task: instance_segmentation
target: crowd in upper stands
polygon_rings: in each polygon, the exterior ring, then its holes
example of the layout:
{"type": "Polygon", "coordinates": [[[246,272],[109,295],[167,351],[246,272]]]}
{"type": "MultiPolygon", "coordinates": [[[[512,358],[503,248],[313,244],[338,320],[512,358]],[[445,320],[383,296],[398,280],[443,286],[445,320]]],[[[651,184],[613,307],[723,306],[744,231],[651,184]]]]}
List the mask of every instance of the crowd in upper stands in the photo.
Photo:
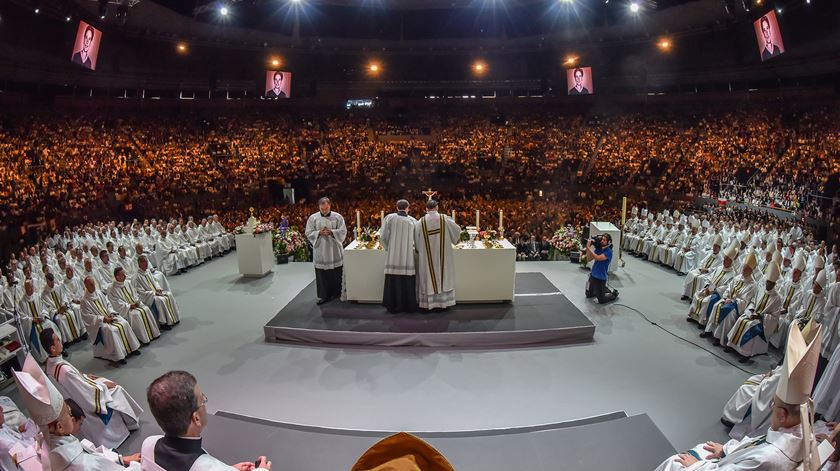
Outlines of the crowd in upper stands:
{"type": "MultiPolygon", "coordinates": [[[[194,115],[167,117],[139,113],[123,116],[40,113],[37,118],[10,114],[0,121],[0,239],[14,244],[39,228],[119,217],[174,216],[245,209],[257,200],[257,207],[278,204],[265,190],[269,179],[286,186],[305,181],[308,195],[296,195],[298,199],[329,194],[334,200],[360,200],[359,195],[418,197],[420,190],[433,186],[442,202],[480,195],[484,200],[569,201],[592,203],[606,198],[607,206],[616,207],[619,192],[639,191],[641,201],[656,193],[666,199],[702,195],[806,212],[827,219],[831,201],[809,197],[835,188],[840,166],[840,117],[836,110],[818,108],[789,115],[760,108],[740,111],[689,113],[637,113],[573,116],[543,109],[513,110],[495,113],[468,109],[420,111],[395,123],[389,116],[325,112],[300,115],[246,113],[217,116],[194,115]]],[[[546,237],[561,221],[544,228],[538,223],[514,227],[509,228],[546,237]]],[[[484,210],[514,209],[516,203],[492,203],[484,210]]]]}

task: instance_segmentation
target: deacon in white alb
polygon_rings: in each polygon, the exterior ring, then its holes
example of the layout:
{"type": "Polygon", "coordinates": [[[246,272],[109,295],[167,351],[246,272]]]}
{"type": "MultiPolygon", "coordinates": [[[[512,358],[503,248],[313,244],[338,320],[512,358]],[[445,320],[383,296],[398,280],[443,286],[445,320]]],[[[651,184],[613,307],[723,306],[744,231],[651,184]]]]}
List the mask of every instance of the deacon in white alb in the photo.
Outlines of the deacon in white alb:
{"type": "Polygon", "coordinates": [[[113,449],[119,446],[128,438],[130,431],[139,429],[139,417],[143,410],[131,396],[120,386],[106,378],[80,372],[75,366],[62,358],[63,347],[54,333],[48,328],[41,333],[42,344],[51,346],[45,369],[48,376],[55,380],[64,396],[74,400],[88,418],[81,426],[80,436],[89,440],[95,445],[113,449]]]}
{"type": "Polygon", "coordinates": [[[47,328],[51,328],[58,333],[58,327],[49,318],[40,297],[35,294],[35,290],[31,280],[27,280],[24,284],[24,291],[23,296],[19,299],[17,308],[21,323],[23,333],[27,336],[26,340],[29,346],[30,352],[37,361],[43,362],[47,356],[45,348],[40,343],[39,336],[41,331],[47,328]]]}
{"type": "Polygon", "coordinates": [[[331,202],[329,198],[323,197],[318,202],[319,210],[308,218],[306,225],[305,234],[313,248],[313,258],[315,267],[318,304],[322,304],[336,298],[340,298],[342,294],[343,272],[343,260],[344,256],[343,243],[347,235],[347,231],[344,219],[340,214],[331,211],[331,202]]]}
{"type": "Polygon", "coordinates": [[[415,226],[414,244],[418,253],[417,278],[417,296],[419,308],[427,309],[446,308],[455,304],[455,279],[453,245],[460,240],[460,227],[449,217],[438,212],[438,203],[434,200],[429,200],[426,205],[426,213],[415,226]]]}
{"type": "Polygon", "coordinates": [[[397,212],[389,214],[384,218],[380,234],[381,243],[387,254],[383,295],[383,304],[390,313],[411,312],[417,310],[414,235],[416,220],[408,214],[409,204],[407,200],[401,199],[396,204],[397,212]]]}
{"type": "Polygon", "coordinates": [[[46,277],[46,285],[42,293],[42,301],[47,310],[51,313],[55,322],[61,330],[61,337],[68,343],[72,343],[82,339],[86,334],[86,330],[84,324],[81,319],[81,314],[78,306],[73,304],[66,296],[65,290],[60,286],[56,285],[55,278],[52,273],[48,273],[46,277]]]}
{"type": "Polygon", "coordinates": [[[123,318],[118,315],[104,294],[96,289],[96,283],[92,277],[86,277],[84,283],[86,291],[81,304],[81,313],[90,337],[93,342],[93,351],[94,357],[102,358],[113,362],[126,363],[125,359],[127,355],[139,355],[140,344],[133,332],[129,323],[123,318]]]}

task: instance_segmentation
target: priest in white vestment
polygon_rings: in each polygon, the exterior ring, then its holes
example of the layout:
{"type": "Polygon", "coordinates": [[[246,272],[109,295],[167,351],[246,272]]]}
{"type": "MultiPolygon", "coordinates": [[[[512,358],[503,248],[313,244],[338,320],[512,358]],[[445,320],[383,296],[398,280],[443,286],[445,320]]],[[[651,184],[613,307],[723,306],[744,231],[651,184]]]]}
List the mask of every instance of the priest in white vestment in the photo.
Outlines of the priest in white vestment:
{"type": "Polygon", "coordinates": [[[139,429],[139,418],[143,411],[137,402],[120,386],[106,378],[80,372],[75,366],[62,358],[63,347],[53,332],[45,329],[41,335],[43,344],[50,345],[49,354],[45,368],[47,375],[56,382],[63,396],[74,400],[88,419],[82,424],[80,437],[87,439],[95,445],[110,448],[119,447],[128,437],[131,431],[139,429]]]}
{"type": "Polygon", "coordinates": [[[383,220],[380,235],[380,241],[387,254],[385,270],[385,278],[383,294],[383,304],[390,313],[413,312],[417,310],[417,301],[415,261],[414,232],[417,221],[408,214],[409,204],[408,200],[400,199],[396,204],[397,212],[387,215],[383,220]]]}
{"type": "Polygon", "coordinates": [[[771,345],[778,348],[783,348],[788,333],[788,329],[795,315],[798,311],[804,295],[804,288],[801,277],[806,267],[805,257],[801,254],[797,254],[794,258],[794,261],[788,278],[784,281],[780,290],[780,295],[782,299],[782,308],[779,326],[776,333],[769,338],[771,345]]]}
{"type": "Polygon", "coordinates": [[[817,470],[820,462],[815,449],[815,442],[811,429],[811,421],[808,404],[816,370],[816,358],[819,351],[820,335],[816,334],[812,343],[806,344],[799,329],[791,329],[779,382],[776,389],[771,418],[771,424],[766,434],[737,440],[731,440],[725,444],[706,442],[684,453],[668,458],[658,467],[657,471],[761,470],[772,471],[792,471],[802,463],[805,471],[817,470]]]}
{"type": "MultiPolygon", "coordinates": [[[[203,393],[194,376],[184,371],[170,371],[153,381],[147,390],[147,399],[151,412],[164,434],[151,436],[144,440],[141,451],[143,471],[232,471],[244,469],[250,469],[254,471],[270,471],[272,464],[265,456],[259,456],[255,462],[228,465],[213,457],[202,448],[202,431],[207,425],[207,396],[203,393]]],[[[248,456],[257,456],[256,451],[248,456]]]]}
{"type": "Polygon", "coordinates": [[[87,447],[72,434],[78,429],[78,423],[72,416],[69,404],[65,402],[58,390],[40,369],[33,359],[28,355],[21,372],[14,371],[16,383],[22,399],[34,422],[39,425],[46,439],[45,448],[49,455],[49,469],[67,471],[140,471],[139,456],[135,455],[129,460],[117,462],[87,447]]]}
{"type": "Polygon", "coordinates": [[[344,219],[341,215],[331,210],[331,201],[325,197],[319,200],[319,211],[309,217],[306,224],[305,234],[312,246],[314,263],[316,272],[317,304],[321,304],[341,297],[343,290],[343,264],[344,254],[343,243],[347,235],[347,231],[344,219]]]}
{"type": "Polygon", "coordinates": [[[827,340],[835,345],[827,347],[823,346],[822,357],[828,359],[827,365],[823,372],[815,390],[814,397],[816,412],[822,415],[827,421],[840,421],[840,350],[837,346],[838,331],[837,318],[840,314],[840,282],[835,282],[829,288],[823,317],[826,321],[824,322],[823,343],[827,340]],[[833,328],[833,332],[827,334],[825,331],[833,328]]]}
{"type": "MultiPolygon", "coordinates": [[[[0,469],[5,470],[16,470],[23,469],[16,463],[11,454],[12,449],[21,447],[26,450],[23,454],[32,455],[37,455],[37,443],[36,441],[39,428],[35,423],[30,420],[26,420],[23,424],[19,425],[10,422],[6,420],[5,415],[8,412],[14,412],[11,409],[7,411],[4,403],[0,407],[0,469]]],[[[3,399],[9,399],[4,396],[3,399]]]]}
{"type": "Polygon", "coordinates": [[[434,200],[429,200],[426,205],[426,213],[415,226],[414,244],[418,253],[417,278],[417,297],[419,307],[423,309],[444,309],[456,304],[453,244],[459,243],[460,237],[460,228],[451,217],[438,213],[438,203],[434,200]]]}
{"type": "Polygon", "coordinates": [[[86,330],[81,318],[80,308],[69,300],[61,286],[56,285],[54,274],[48,273],[46,279],[46,285],[42,293],[41,298],[44,305],[47,310],[52,316],[53,321],[59,328],[61,332],[61,336],[66,343],[74,343],[80,340],[86,334],[86,330]]]}
{"type": "Polygon", "coordinates": [[[138,340],[145,345],[156,339],[161,335],[157,320],[148,306],[141,302],[131,283],[127,281],[125,271],[119,266],[114,273],[115,280],[107,290],[108,299],[115,310],[122,317],[128,320],[138,340]]]}
{"type": "Polygon", "coordinates": [[[35,290],[31,280],[27,280],[24,284],[24,292],[17,304],[17,310],[20,318],[22,330],[27,339],[22,339],[28,343],[30,352],[38,362],[43,362],[47,356],[46,349],[40,343],[39,336],[41,331],[47,328],[51,328],[58,333],[59,330],[53,321],[49,319],[47,311],[42,302],[41,297],[35,294],[35,290]]]}
{"type": "Polygon", "coordinates": [[[167,330],[180,322],[180,316],[177,304],[173,295],[168,289],[168,283],[165,287],[160,283],[149,265],[148,258],[144,255],[138,256],[138,269],[132,281],[132,285],[143,303],[156,313],[158,322],[162,329],[167,330]]]}
{"type": "Polygon", "coordinates": [[[85,322],[90,338],[93,342],[93,353],[94,357],[102,358],[116,363],[125,364],[125,358],[129,355],[139,355],[140,344],[127,320],[119,316],[105,295],[97,289],[95,281],[91,276],[84,279],[85,291],[81,306],[82,317],[85,322]]]}
{"type": "Polygon", "coordinates": [[[736,274],[733,263],[737,254],[737,248],[735,244],[731,244],[723,253],[723,260],[721,265],[707,277],[704,285],[693,294],[687,320],[690,322],[697,322],[700,328],[705,328],[710,312],[714,305],[722,299],[722,291],[736,274]]]}
{"type": "Polygon", "coordinates": [[[754,252],[750,251],[745,260],[741,269],[741,273],[729,282],[723,292],[721,301],[715,304],[711,310],[707,323],[704,336],[713,335],[716,340],[714,344],[729,347],[727,334],[740,314],[745,311],[748,304],[754,297],[756,289],[753,273],[757,265],[758,261],[754,252]]]}
{"type": "Polygon", "coordinates": [[[706,285],[705,280],[709,273],[715,270],[722,262],[722,257],[720,253],[723,243],[723,239],[718,233],[712,241],[712,251],[701,260],[696,267],[688,272],[684,282],[682,300],[689,300],[697,292],[698,288],[706,285]]]}
{"type": "Polygon", "coordinates": [[[743,363],[750,357],[768,353],[768,337],[776,332],[778,328],[782,302],[780,297],[775,288],[781,272],[780,266],[776,262],[772,262],[766,274],[763,289],[757,291],[752,301],[741,315],[727,334],[729,344],[741,357],[743,363]]]}

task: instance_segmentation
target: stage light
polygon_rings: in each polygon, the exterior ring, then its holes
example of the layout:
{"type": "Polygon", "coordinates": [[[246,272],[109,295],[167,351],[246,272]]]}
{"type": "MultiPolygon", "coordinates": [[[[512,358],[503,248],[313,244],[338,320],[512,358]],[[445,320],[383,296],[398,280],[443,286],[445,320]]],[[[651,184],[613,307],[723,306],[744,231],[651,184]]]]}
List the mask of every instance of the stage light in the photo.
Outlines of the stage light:
{"type": "Polygon", "coordinates": [[[673,45],[672,41],[670,39],[666,38],[662,38],[657,42],[657,46],[660,51],[664,52],[668,52],[672,49],[673,45]]]}
{"type": "Polygon", "coordinates": [[[630,3],[629,8],[632,13],[638,13],[640,9],[640,4],[634,1],[630,3]]]}
{"type": "Polygon", "coordinates": [[[776,9],[777,13],[778,14],[782,14],[782,8],[780,7],[776,9]]]}
{"type": "Polygon", "coordinates": [[[188,47],[186,43],[184,42],[179,42],[176,47],[176,50],[181,54],[186,54],[188,51],[188,47]]]}
{"type": "Polygon", "coordinates": [[[226,17],[229,15],[229,11],[228,7],[224,6],[223,6],[219,8],[219,13],[222,17],[226,17]]]}
{"type": "Polygon", "coordinates": [[[107,16],[108,12],[108,0],[99,0],[99,6],[98,10],[100,18],[104,20],[107,16]]]}
{"type": "Polygon", "coordinates": [[[579,57],[575,55],[568,55],[564,60],[563,64],[568,67],[571,67],[576,65],[579,59],[579,57]]]}
{"type": "Polygon", "coordinates": [[[68,16],[65,17],[65,21],[68,22],[70,22],[72,19],[72,17],[68,15],[68,16]]]}
{"type": "Polygon", "coordinates": [[[278,67],[280,65],[280,61],[277,59],[272,59],[271,61],[271,65],[274,67],[278,67]]]}
{"type": "Polygon", "coordinates": [[[561,4],[562,3],[570,4],[574,2],[574,0],[559,0],[561,4]]]}
{"type": "Polygon", "coordinates": [[[375,76],[381,73],[382,69],[382,67],[380,63],[375,61],[371,61],[367,66],[367,73],[370,75],[375,76]]]}
{"type": "Polygon", "coordinates": [[[36,7],[34,10],[34,12],[35,14],[39,14],[40,12],[40,8],[36,7]]]}
{"type": "Polygon", "coordinates": [[[479,60],[479,61],[474,62],[473,66],[472,67],[474,74],[479,75],[483,75],[487,72],[488,68],[485,62],[479,60]]]}

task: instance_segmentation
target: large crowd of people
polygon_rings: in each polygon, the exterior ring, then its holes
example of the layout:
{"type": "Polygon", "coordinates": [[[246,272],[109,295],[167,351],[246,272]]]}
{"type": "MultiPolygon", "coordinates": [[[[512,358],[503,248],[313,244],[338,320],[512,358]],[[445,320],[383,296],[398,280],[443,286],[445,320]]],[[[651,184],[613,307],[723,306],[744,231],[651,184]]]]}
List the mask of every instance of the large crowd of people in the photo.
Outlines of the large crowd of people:
{"type": "MultiPolygon", "coordinates": [[[[244,112],[220,116],[187,115],[168,118],[140,113],[122,116],[41,113],[36,117],[7,115],[0,123],[0,243],[6,251],[24,241],[35,242],[38,234],[68,225],[120,217],[180,216],[208,211],[221,212],[278,204],[281,199],[267,191],[268,182],[298,187],[297,199],[329,195],[338,200],[359,200],[358,194],[392,197],[417,197],[426,186],[438,190],[441,201],[480,197],[485,200],[593,202],[606,199],[607,206],[617,207],[617,189],[643,200],[659,195],[667,201],[704,194],[830,218],[831,201],[808,197],[835,190],[840,166],[840,120],[836,110],[816,108],[790,116],[762,108],[743,111],[688,113],[569,115],[540,108],[489,113],[484,110],[421,110],[395,124],[388,116],[324,112],[295,116],[290,113],[268,115],[244,112]]],[[[542,227],[516,227],[517,231],[546,236],[542,227]]]]}

